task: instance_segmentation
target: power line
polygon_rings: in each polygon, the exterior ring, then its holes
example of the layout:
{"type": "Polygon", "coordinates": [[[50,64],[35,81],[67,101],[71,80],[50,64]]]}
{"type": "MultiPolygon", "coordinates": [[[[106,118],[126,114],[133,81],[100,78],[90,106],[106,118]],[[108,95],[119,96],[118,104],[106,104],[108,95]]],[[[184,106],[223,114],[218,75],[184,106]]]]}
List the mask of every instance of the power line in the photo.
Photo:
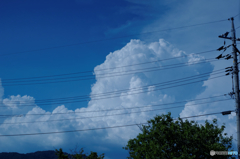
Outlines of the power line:
{"type": "MultiPolygon", "coordinates": [[[[216,51],[218,50],[215,49],[213,50],[205,51],[197,53],[186,55],[180,56],[169,58],[158,60],[156,60],[148,62],[139,63],[135,64],[127,65],[116,67],[109,68],[103,69],[99,69],[94,71],[99,71],[108,70],[121,68],[133,66],[147,64],[156,62],[160,62],[170,60],[174,60],[172,59],[187,57],[187,56],[202,54],[211,52],[216,51]]],[[[62,76],[71,75],[85,73],[93,73],[92,69],[91,71],[84,71],[72,73],[61,74],[55,75],[43,76],[33,77],[21,78],[7,79],[3,79],[1,80],[8,81],[21,80],[28,79],[45,78],[51,77],[62,76]]]]}
{"type": "MultiPolygon", "coordinates": [[[[160,90],[176,87],[190,84],[205,81],[203,80],[198,80],[200,81],[189,82],[191,83],[178,84],[180,85],[171,86],[163,88],[155,89],[151,91],[154,91],[160,90]]],[[[120,96],[133,95],[142,93],[151,92],[148,90],[146,91],[140,90],[140,92],[131,93],[131,94],[129,93],[124,95],[124,94],[120,96]]],[[[119,97],[118,95],[116,96],[117,95],[103,98],[91,98],[91,100],[99,100],[106,99],[110,98],[119,97]]],[[[64,102],[65,103],[72,103],[79,102],[90,101],[88,100],[79,100],[81,101],[68,102],[64,102]]],[[[208,80],[217,78],[222,77],[226,76],[225,75],[221,76],[218,76],[210,78],[208,80]]],[[[37,105],[32,105],[32,104],[30,105],[21,105],[21,107],[24,106],[35,106],[37,105]]],[[[63,104],[63,102],[62,102],[60,103],[50,103],[53,104],[63,104]]],[[[49,104],[38,104],[41,105],[51,105],[49,104]]],[[[9,109],[9,106],[0,106],[1,107],[8,107],[9,109]]],[[[179,83],[179,80],[178,82],[177,82],[171,84],[179,83]]],[[[161,85],[166,86],[167,84],[162,85],[164,84],[161,85]]],[[[158,86],[157,86],[155,87],[160,87],[158,86]]],[[[121,91],[120,94],[122,93],[121,91]]],[[[107,96],[106,94],[105,96],[107,96]]]]}
{"type": "MultiPolygon", "coordinates": [[[[68,133],[73,132],[79,132],[83,131],[98,130],[106,129],[115,128],[126,127],[131,126],[135,126],[138,124],[129,124],[127,125],[113,126],[98,128],[85,129],[75,130],[59,131],[53,132],[49,132],[33,133],[17,134],[1,135],[0,136],[1,137],[18,136],[22,136],[37,135],[52,134],[68,133]]],[[[218,112],[214,113],[204,114],[199,115],[184,117],[180,118],[183,119],[197,117],[211,115],[220,114],[223,112],[218,112]]],[[[149,124],[147,123],[138,123],[142,125],[145,124],[149,124]]],[[[234,112],[234,110],[231,110],[231,112],[234,112]]],[[[179,119],[175,119],[173,120],[177,120],[179,119]]]]}
{"type": "Polygon", "coordinates": [[[232,17],[234,17],[234,18],[240,15],[238,14],[232,17]]]}
{"type": "Polygon", "coordinates": [[[58,46],[45,48],[32,50],[26,51],[17,52],[13,53],[4,54],[0,54],[0,56],[4,56],[16,54],[26,53],[31,52],[42,51],[54,49],[66,47],[75,46],[83,44],[92,43],[98,42],[111,40],[124,38],[138,35],[147,34],[155,33],[159,32],[172,30],[185,28],[189,27],[193,27],[203,25],[214,23],[216,23],[220,22],[227,21],[227,19],[225,20],[226,19],[222,20],[214,21],[209,22],[196,24],[184,26],[172,28],[159,30],[157,31],[152,31],[136,34],[134,34],[118,37],[105,39],[89,41],[82,42],[73,44],[58,46]]]}
{"type": "MultiPolygon", "coordinates": [[[[70,99],[77,99],[93,97],[102,96],[109,94],[111,95],[111,94],[120,92],[121,94],[124,91],[129,91],[139,89],[147,88],[151,86],[156,86],[164,84],[167,84],[175,81],[178,82],[182,82],[186,80],[191,80],[191,78],[198,78],[200,76],[208,76],[209,74],[213,75],[218,74],[222,72],[223,72],[224,68],[223,69],[219,69],[214,71],[202,73],[197,75],[191,76],[186,77],[177,79],[164,82],[153,84],[142,86],[137,87],[129,89],[125,89],[121,90],[108,92],[95,94],[87,95],[76,96],[70,97],[58,98],[48,99],[36,100],[34,101],[39,103],[44,102],[53,102],[57,100],[58,101],[64,101],[70,99]]],[[[11,101],[10,103],[16,103],[15,101],[11,101]]],[[[17,102],[18,104],[18,101],[17,102]]]]}
{"type": "Polygon", "coordinates": [[[240,28],[240,26],[236,27],[238,28],[234,28],[236,29],[240,28]]]}
{"type": "MultiPolygon", "coordinates": [[[[188,83],[181,84],[173,86],[166,87],[164,88],[155,89],[152,91],[156,91],[165,89],[172,88],[185,85],[196,83],[205,81],[203,80],[198,80],[200,81],[196,81],[188,83]]],[[[116,96],[117,95],[103,98],[92,98],[91,101],[100,100],[112,98],[119,97],[118,95],[116,96]]],[[[129,94],[124,94],[120,96],[126,96],[139,94],[149,92],[151,91],[140,91],[138,92],[137,92],[129,94]]],[[[80,101],[68,102],[64,102],[65,104],[68,103],[85,102],[90,100],[78,100],[80,101]]],[[[210,78],[207,80],[223,77],[225,77],[225,75],[221,76],[219,76],[211,78],[210,78]]],[[[31,106],[31,107],[33,106],[37,106],[35,105],[22,105],[18,107],[31,106]]],[[[43,105],[51,105],[49,104],[38,104],[42,106],[43,105]]],[[[55,104],[63,104],[63,102],[59,103],[52,103],[55,104]]],[[[0,106],[3,107],[7,107],[5,106],[0,106]]]]}
{"type": "MultiPolygon", "coordinates": [[[[156,69],[150,70],[137,72],[133,72],[127,71],[125,72],[129,72],[131,73],[119,74],[115,73],[115,74],[113,73],[115,75],[108,76],[104,75],[106,76],[100,76],[96,78],[109,78],[119,76],[128,75],[137,73],[150,72],[163,70],[176,68],[192,65],[199,64],[203,64],[209,62],[215,62],[220,60],[209,60],[211,61],[202,60],[202,62],[192,63],[193,62],[184,63],[174,64],[176,65],[180,65],[178,66],[169,67],[163,68],[156,69]]],[[[85,80],[96,79],[94,78],[83,78],[81,79],[77,79],[61,81],[44,82],[40,83],[25,83],[15,84],[3,85],[6,86],[12,86],[23,85],[27,85],[44,84],[56,83],[63,82],[69,82],[85,80]]],[[[22,82],[29,82],[42,81],[53,80],[57,80],[55,79],[49,79],[45,80],[41,80],[25,81],[19,81],[22,82]]],[[[75,78],[80,78],[78,77],[69,77],[67,78],[64,79],[75,78]]],[[[88,75],[91,76],[95,76],[93,75],[88,75]]],[[[3,80],[3,84],[5,83],[3,80]]],[[[151,68],[146,68],[149,69],[151,68]]],[[[108,73],[111,74],[112,74],[112,73],[108,73]]],[[[16,82],[11,82],[14,83],[16,82]]],[[[143,70],[142,68],[141,70],[143,70]]],[[[81,77],[83,77],[82,75],[81,77]]]]}
{"type": "MultiPolygon", "coordinates": [[[[185,65],[183,66],[191,64],[205,63],[210,61],[210,62],[216,61],[220,61],[213,58],[209,58],[211,59],[206,59],[202,60],[199,61],[194,63],[195,62],[189,62],[181,63],[171,64],[162,66],[158,66],[154,67],[144,68],[132,70],[123,71],[119,72],[105,73],[100,74],[88,75],[81,76],[71,77],[58,78],[52,79],[35,80],[29,81],[28,80],[24,81],[18,81],[21,82],[27,82],[44,81],[53,80],[74,78],[85,77],[89,77],[102,75],[109,75],[114,76],[114,74],[129,72],[134,71],[146,70],[153,69],[161,67],[178,66],[185,65]],[[206,60],[210,60],[208,61],[206,60]]],[[[4,80],[4,83],[10,83],[19,82],[17,81],[12,81],[14,82],[4,80]]],[[[140,72],[144,72],[146,71],[142,71],[140,72]]],[[[137,72],[132,72],[135,73],[137,72]]],[[[110,76],[106,76],[108,77],[110,76]]]]}
{"type": "MultiPolygon", "coordinates": [[[[184,117],[180,118],[183,119],[190,118],[197,117],[210,115],[221,114],[224,112],[226,111],[224,111],[222,112],[212,113],[199,115],[192,116],[184,117]]],[[[230,110],[231,112],[235,112],[235,110],[230,110]]],[[[176,118],[175,120],[177,120],[176,118]]]]}
{"type": "Polygon", "coordinates": [[[27,116],[44,115],[52,115],[73,114],[77,114],[97,112],[101,112],[106,111],[104,112],[113,111],[119,110],[134,109],[138,108],[155,107],[169,105],[174,105],[174,104],[190,102],[209,99],[220,97],[227,96],[225,95],[220,95],[216,96],[208,97],[198,99],[190,100],[181,101],[169,103],[160,104],[154,105],[150,105],[149,107],[149,105],[134,107],[121,108],[115,109],[96,110],[92,111],[76,112],[57,113],[45,114],[20,114],[4,115],[0,115],[2,117],[18,117],[27,116]]]}
{"type": "MultiPolygon", "coordinates": [[[[132,114],[137,113],[147,112],[161,110],[170,109],[177,108],[186,107],[184,106],[174,106],[176,107],[171,107],[158,109],[150,110],[139,111],[135,112],[125,113],[114,114],[108,115],[95,116],[87,117],[74,118],[62,119],[49,120],[45,121],[38,121],[26,122],[22,122],[6,123],[2,123],[3,125],[6,124],[21,124],[32,123],[47,122],[56,122],[60,121],[73,120],[85,119],[89,119],[90,117],[90,119],[94,118],[103,117],[115,116],[120,115],[132,114]]],[[[186,105],[187,107],[190,106],[199,105],[209,103],[224,101],[231,100],[233,99],[222,99],[224,100],[219,100],[208,102],[198,103],[196,104],[186,105]]]]}

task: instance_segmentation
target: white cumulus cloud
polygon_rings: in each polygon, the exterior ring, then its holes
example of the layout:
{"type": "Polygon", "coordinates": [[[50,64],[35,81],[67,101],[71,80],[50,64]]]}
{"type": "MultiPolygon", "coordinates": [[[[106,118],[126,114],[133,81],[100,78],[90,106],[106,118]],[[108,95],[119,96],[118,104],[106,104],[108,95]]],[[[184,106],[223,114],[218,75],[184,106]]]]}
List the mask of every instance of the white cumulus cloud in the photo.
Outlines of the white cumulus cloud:
{"type": "MultiPolygon", "coordinates": [[[[210,63],[203,66],[188,66],[159,71],[149,71],[148,67],[153,67],[156,69],[162,69],[167,64],[175,64],[189,61],[189,58],[177,58],[170,61],[164,61],[164,59],[171,58],[181,55],[187,55],[184,51],[178,49],[163,39],[158,40],[160,41],[149,43],[145,43],[139,40],[131,40],[126,46],[107,55],[106,59],[102,64],[95,67],[94,72],[96,76],[96,81],[91,88],[91,99],[86,107],[73,110],[68,109],[65,105],[61,105],[55,108],[51,113],[36,105],[33,107],[23,109],[26,103],[34,104],[34,98],[26,95],[22,96],[18,95],[3,99],[3,103],[7,108],[11,108],[11,114],[27,114],[20,117],[12,117],[6,118],[0,126],[0,130],[1,134],[7,134],[53,132],[59,131],[98,128],[140,123],[145,122],[157,114],[161,114],[172,110],[158,110],[147,112],[149,110],[158,109],[162,107],[154,107],[151,105],[173,102],[182,98],[180,96],[187,98],[198,95],[201,90],[194,90],[186,91],[186,88],[178,87],[166,88],[179,83],[173,83],[170,84],[165,81],[174,80],[188,76],[198,74],[195,72],[203,72],[207,69],[212,70],[210,63]],[[112,111],[100,111],[107,109],[123,109],[112,111]],[[151,63],[139,65],[134,64],[150,62],[148,61],[155,61],[151,63]],[[114,72],[127,75],[115,76],[114,72]],[[12,122],[23,122],[20,124],[8,124],[12,122]],[[105,96],[100,93],[112,92],[105,96]],[[154,85],[161,82],[166,82],[162,85],[154,85]],[[102,78],[103,74],[110,76],[106,78],[102,78]],[[132,114],[116,115],[121,113],[130,113],[132,114]],[[69,113],[63,114],[54,115],[54,113],[69,113]],[[139,107],[135,109],[127,109],[131,107],[139,107]],[[42,115],[29,115],[31,114],[44,114],[42,115]],[[84,112],[86,111],[96,111],[94,112],[84,112]],[[49,121],[47,122],[38,122],[40,121],[49,121]],[[141,111],[141,113],[133,113],[141,111]],[[103,117],[95,117],[97,116],[105,116],[103,117]],[[55,119],[55,122],[50,121],[55,119]]],[[[9,143],[18,142],[23,143],[22,147],[12,144],[11,149],[17,150],[24,150],[24,143],[28,144],[38,143],[38,146],[48,149],[49,148],[60,146],[64,143],[71,144],[76,142],[96,145],[96,149],[100,150],[105,147],[105,151],[110,150],[109,145],[122,146],[126,145],[128,140],[134,137],[141,131],[136,127],[128,127],[102,130],[71,133],[43,135],[35,136],[26,136],[11,138],[4,138],[4,141],[9,143]]],[[[3,151],[8,149],[8,146],[0,146],[3,151]]],[[[200,88],[204,82],[195,84],[200,88]]],[[[186,115],[195,113],[191,111],[190,113],[186,113],[186,115]]],[[[169,105],[164,108],[172,106],[169,105]]]]}

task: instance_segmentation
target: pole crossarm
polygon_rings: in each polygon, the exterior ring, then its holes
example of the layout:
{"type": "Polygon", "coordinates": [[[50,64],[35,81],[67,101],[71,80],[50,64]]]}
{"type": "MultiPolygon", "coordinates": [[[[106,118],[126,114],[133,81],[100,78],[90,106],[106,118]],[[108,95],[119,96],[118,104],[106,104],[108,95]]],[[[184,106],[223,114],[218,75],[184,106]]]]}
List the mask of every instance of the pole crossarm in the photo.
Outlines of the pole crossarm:
{"type": "Polygon", "coordinates": [[[232,40],[232,37],[225,37],[221,35],[217,37],[221,38],[228,39],[232,40]]]}
{"type": "MultiPolygon", "coordinates": [[[[231,37],[225,37],[222,35],[218,36],[220,38],[228,39],[230,40],[233,40],[233,38],[231,37]]],[[[235,41],[240,41],[240,38],[238,38],[234,40],[237,40],[235,41]]]]}

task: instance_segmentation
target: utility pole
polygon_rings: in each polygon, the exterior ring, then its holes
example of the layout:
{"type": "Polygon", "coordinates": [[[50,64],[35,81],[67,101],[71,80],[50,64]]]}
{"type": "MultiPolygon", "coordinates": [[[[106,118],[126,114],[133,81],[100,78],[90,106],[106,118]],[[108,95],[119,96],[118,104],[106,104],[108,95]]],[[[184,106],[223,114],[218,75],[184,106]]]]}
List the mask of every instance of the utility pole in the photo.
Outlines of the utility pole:
{"type": "Polygon", "coordinates": [[[239,72],[238,68],[238,64],[236,48],[236,40],[234,24],[234,19],[233,17],[231,18],[232,24],[232,31],[231,29],[232,35],[232,42],[233,46],[232,48],[233,54],[232,52],[233,56],[233,69],[234,83],[235,89],[234,87],[235,93],[235,98],[236,110],[236,114],[237,130],[237,142],[238,154],[238,158],[240,158],[239,156],[240,154],[240,120],[239,103],[239,79],[238,72],[239,72]]]}
{"type": "MultiPolygon", "coordinates": [[[[232,28],[231,33],[231,37],[227,37],[228,33],[228,32],[218,37],[226,39],[228,39],[232,40],[232,54],[231,58],[233,58],[233,67],[232,71],[234,83],[234,92],[231,93],[235,94],[235,96],[236,114],[237,132],[237,142],[238,154],[238,158],[240,159],[240,113],[239,109],[240,105],[239,92],[239,80],[238,71],[239,73],[238,64],[237,53],[238,51],[236,47],[236,40],[240,41],[240,39],[236,39],[234,24],[234,19],[233,17],[228,20],[231,20],[232,28]]],[[[226,50],[226,46],[224,49],[226,50]]]]}
{"type": "Polygon", "coordinates": [[[236,112],[237,131],[237,142],[238,154],[238,158],[240,158],[239,156],[240,154],[240,121],[239,102],[239,80],[238,71],[239,73],[238,67],[238,63],[236,47],[236,40],[234,24],[234,19],[233,17],[231,18],[232,24],[232,31],[231,29],[232,35],[232,42],[233,48],[232,46],[233,64],[233,72],[234,84],[235,96],[236,112]]]}

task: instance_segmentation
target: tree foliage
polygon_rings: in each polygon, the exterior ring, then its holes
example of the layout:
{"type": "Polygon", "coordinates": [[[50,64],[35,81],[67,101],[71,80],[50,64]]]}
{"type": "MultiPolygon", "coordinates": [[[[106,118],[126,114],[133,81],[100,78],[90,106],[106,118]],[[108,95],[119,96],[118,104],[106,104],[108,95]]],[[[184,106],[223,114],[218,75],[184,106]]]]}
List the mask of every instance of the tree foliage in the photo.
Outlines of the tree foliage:
{"type": "Polygon", "coordinates": [[[58,155],[58,159],[104,159],[104,154],[102,154],[98,156],[99,155],[95,152],[92,152],[92,150],[89,156],[88,156],[85,154],[83,154],[84,151],[82,147],[81,149],[77,154],[76,149],[73,155],[72,153],[69,157],[69,155],[64,155],[64,154],[61,148],[58,151],[57,149],[55,150],[57,157],[58,155]]]}
{"type": "Polygon", "coordinates": [[[64,154],[64,151],[63,153],[62,149],[61,147],[58,151],[56,148],[55,153],[58,157],[58,159],[68,159],[68,155],[64,154]]]}
{"type": "Polygon", "coordinates": [[[170,112],[166,115],[157,116],[152,119],[148,121],[148,125],[143,125],[141,130],[143,131],[135,138],[129,140],[127,145],[122,149],[128,150],[130,155],[129,159],[147,159],[168,158],[175,159],[173,158],[192,159],[197,158],[201,159],[210,158],[235,158],[231,156],[211,156],[210,153],[211,150],[218,151],[228,151],[232,146],[232,136],[228,137],[226,133],[222,134],[225,128],[224,124],[219,128],[217,124],[217,119],[214,119],[212,124],[205,120],[205,126],[200,125],[196,122],[187,120],[185,121],[179,118],[175,123],[172,117],[170,112]]]}

